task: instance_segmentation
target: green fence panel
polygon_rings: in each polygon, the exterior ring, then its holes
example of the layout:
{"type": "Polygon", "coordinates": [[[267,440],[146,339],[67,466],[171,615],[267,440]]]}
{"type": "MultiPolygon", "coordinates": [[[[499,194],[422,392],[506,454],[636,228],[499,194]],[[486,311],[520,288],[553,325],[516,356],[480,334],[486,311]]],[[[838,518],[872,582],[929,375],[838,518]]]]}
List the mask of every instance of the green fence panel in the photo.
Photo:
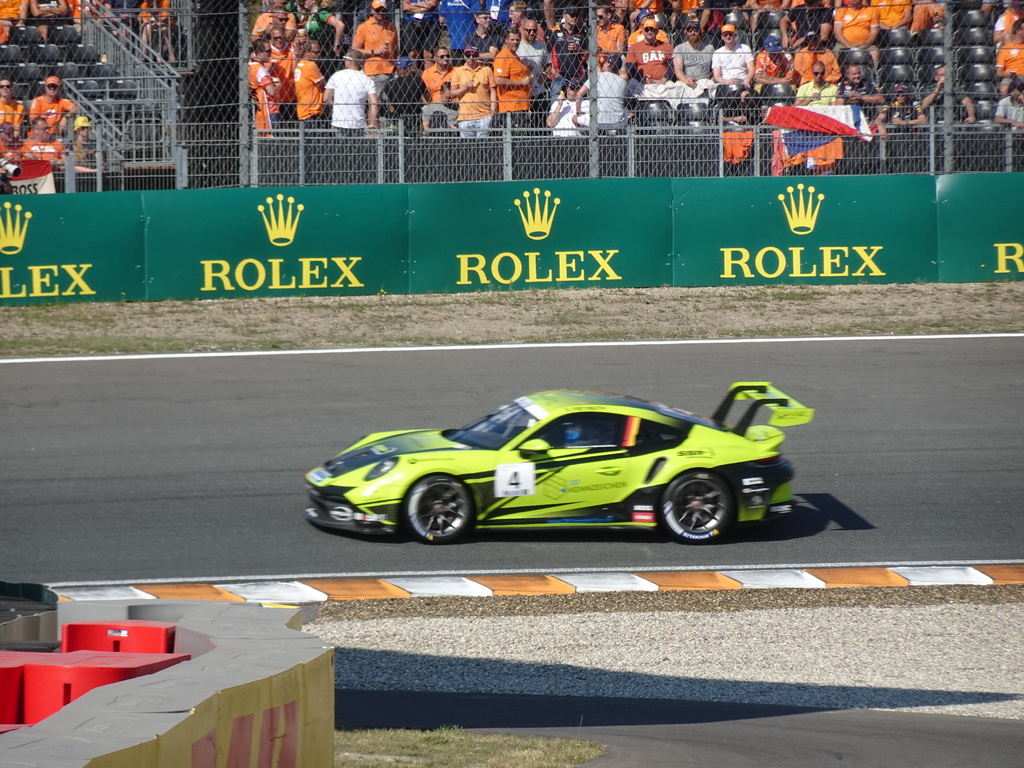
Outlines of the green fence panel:
{"type": "Polygon", "coordinates": [[[925,176],[890,176],[883,179],[827,177],[680,180],[673,203],[673,229],[678,262],[673,266],[676,286],[809,284],[905,283],[937,280],[936,218],[934,178],[925,176]]]}
{"type": "Polygon", "coordinates": [[[630,179],[626,180],[584,180],[478,184],[418,185],[410,187],[410,292],[415,293],[446,293],[489,290],[655,286],[671,282],[671,222],[670,218],[671,186],[669,179],[630,179]]]}
{"type": "Polygon", "coordinates": [[[30,195],[6,197],[0,207],[0,306],[93,301],[113,302],[144,299],[143,224],[140,194],[132,192],[66,196],[62,195],[30,195]]]}
{"type": "Polygon", "coordinates": [[[319,187],[147,192],[144,197],[147,217],[148,299],[200,299],[281,296],[327,296],[409,292],[405,261],[408,252],[407,191],[403,185],[383,185],[375,187],[319,187]]]}
{"type": "Polygon", "coordinates": [[[939,280],[943,282],[975,282],[1024,279],[1024,225],[1019,208],[1024,208],[1024,173],[1007,174],[978,174],[941,176],[937,181],[937,197],[939,260],[939,280]]]}

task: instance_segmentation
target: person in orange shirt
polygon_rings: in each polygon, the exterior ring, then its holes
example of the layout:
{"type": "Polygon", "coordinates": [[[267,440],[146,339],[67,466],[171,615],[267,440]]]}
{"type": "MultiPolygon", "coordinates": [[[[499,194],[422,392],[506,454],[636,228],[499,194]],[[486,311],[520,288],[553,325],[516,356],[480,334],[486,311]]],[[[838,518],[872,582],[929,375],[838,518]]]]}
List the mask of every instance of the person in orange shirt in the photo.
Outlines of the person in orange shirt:
{"type": "Polygon", "coordinates": [[[62,168],[64,163],[65,149],[61,140],[52,135],[49,131],[49,125],[44,117],[37,117],[32,120],[32,126],[30,135],[22,145],[19,150],[23,159],[30,160],[47,160],[56,168],[62,168]]]}
{"type": "Polygon", "coordinates": [[[882,32],[905,27],[909,28],[913,19],[913,8],[911,0],[871,0],[871,6],[878,9],[879,17],[879,27],[882,32]]]}
{"type": "Polygon", "coordinates": [[[20,143],[22,124],[25,118],[25,105],[13,98],[13,84],[11,78],[0,78],[0,121],[10,123],[15,137],[20,143]]]}
{"type": "Polygon", "coordinates": [[[248,66],[248,81],[251,95],[255,108],[255,129],[260,136],[270,136],[274,127],[279,123],[280,113],[277,97],[280,87],[280,80],[272,76],[268,68],[271,59],[269,43],[263,42],[254,46],[248,66]]]}
{"type": "Polygon", "coordinates": [[[422,108],[422,125],[424,133],[433,130],[432,117],[437,114],[448,128],[454,128],[456,124],[457,111],[452,105],[450,95],[451,81],[454,70],[451,65],[451,57],[449,48],[442,46],[435,49],[433,56],[433,63],[424,70],[421,76],[430,94],[431,102],[422,108]]]}
{"type": "Polygon", "coordinates": [[[1000,94],[1005,95],[1009,92],[1009,86],[1015,75],[1024,78],[1024,18],[1015,22],[1005,43],[999,50],[996,61],[996,75],[1001,81],[999,87],[1000,94]]]}
{"type": "Polygon", "coordinates": [[[286,37],[290,42],[295,36],[298,28],[296,16],[287,9],[287,0],[273,0],[269,11],[260,14],[257,18],[251,32],[251,42],[256,43],[267,30],[274,24],[280,24],[285,30],[286,37]]]}
{"type": "Polygon", "coordinates": [[[6,161],[16,163],[21,160],[21,151],[20,153],[21,142],[15,135],[14,126],[9,122],[5,121],[0,124],[0,158],[6,161]]]}
{"type": "Polygon", "coordinates": [[[363,72],[373,81],[379,94],[394,72],[396,59],[398,55],[398,39],[397,30],[387,17],[388,6],[386,0],[373,0],[371,17],[357,27],[353,40],[353,47],[364,54],[363,72]]]}
{"type": "Polygon", "coordinates": [[[623,54],[626,49],[626,36],[624,26],[616,22],[613,11],[606,5],[599,5],[595,14],[597,23],[596,30],[596,40],[599,59],[599,63],[603,63],[604,59],[610,54],[623,54]]]}
{"type": "Polygon", "coordinates": [[[794,57],[794,67],[799,74],[799,84],[804,84],[813,80],[813,63],[820,61],[825,65],[825,80],[836,85],[842,77],[842,73],[835,55],[826,48],[817,34],[808,34],[805,47],[798,50],[794,57]]]}
{"type": "Polygon", "coordinates": [[[1024,18],[1024,0],[1012,0],[1005,12],[999,15],[994,26],[993,37],[993,41],[997,46],[1003,44],[1008,38],[1015,23],[1024,18]]]}
{"type": "Polygon", "coordinates": [[[173,63],[177,61],[174,45],[173,36],[175,24],[170,14],[170,0],[143,0],[142,7],[140,35],[144,44],[154,49],[159,56],[166,56],[166,60],[173,63]]]}
{"type": "Polygon", "coordinates": [[[73,101],[61,97],[61,79],[56,76],[50,76],[45,79],[45,92],[32,101],[29,110],[29,119],[34,124],[34,118],[43,117],[48,124],[50,133],[56,135],[62,135],[66,134],[69,122],[77,111],[77,107],[73,101]]]}
{"type": "Polygon", "coordinates": [[[296,97],[297,119],[308,127],[327,127],[328,124],[323,113],[323,93],[326,82],[317,62],[322,50],[321,43],[315,40],[307,40],[294,70],[294,82],[296,97]]]}
{"type": "Polygon", "coordinates": [[[280,81],[280,87],[276,95],[276,99],[280,107],[281,120],[294,121],[296,114],[295,101],[294,68],[297,62],[299,55],[294,45],[289,42],[284,27],[278,24],[274,24],[269,27],[264,36],[270,43],[270,61],[267,66],[270,75],[280,81]]]}
{"type": "Polygon", "coordinates": [[[837,48],[864,49],[869,51],[875,68],[877,69],[880,57],[878,48],[875,44],[881,28],[878,9],[866,6],[863,0],[843,0],[846,8],[839,8],[835,11],[833,32],[837,48]]]}
{"type": "Polygon", "coordinates": [[[532,82],[531,71],[516,54],[522,39],[521,34],[517,28],[506,33],[504,46],[494,60],[493,65],[494,76],[497,93],[499,114],[505,115],[513,127],[527,127],[529,123],[531,101],[530,99],[532,82]]]}
{"type": "Polygon", "coordinates": [[[497,97],[496,86],[492,69],[480,64],[480,50],[473,46],[467,46],[463,52],[465,64],[454,71],[451,82],[451,98],[459,103],[457,120],[460,137],[466,138],[487,137],[494,115],[497,111],[497,97]]]}

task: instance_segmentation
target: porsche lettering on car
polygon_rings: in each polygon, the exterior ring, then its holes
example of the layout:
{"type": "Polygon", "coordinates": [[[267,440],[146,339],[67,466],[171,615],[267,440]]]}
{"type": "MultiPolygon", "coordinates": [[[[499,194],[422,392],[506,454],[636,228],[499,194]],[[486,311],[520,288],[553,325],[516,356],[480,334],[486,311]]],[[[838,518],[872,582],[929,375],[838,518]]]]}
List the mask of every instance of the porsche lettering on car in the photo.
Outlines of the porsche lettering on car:
{"type": "Polygon", "coordinates": [[[710,418],[636,398],[595,392],[558,390],[525,395],[460,429],[395,431],[369,434],[305,476],[309,502],[304,515],[317,526],[366,533],[405,533],[422,542],[439,544],[453,542],[472,530],[571,527],[648,529],[660,526],[675,540],[690,543],[708,542],[740,523],[777,517],[793,511],[792,466],[779,450],[785,436],[780,428],[810,423],[814,412],[768,382],[735,382],[710,418]]]}

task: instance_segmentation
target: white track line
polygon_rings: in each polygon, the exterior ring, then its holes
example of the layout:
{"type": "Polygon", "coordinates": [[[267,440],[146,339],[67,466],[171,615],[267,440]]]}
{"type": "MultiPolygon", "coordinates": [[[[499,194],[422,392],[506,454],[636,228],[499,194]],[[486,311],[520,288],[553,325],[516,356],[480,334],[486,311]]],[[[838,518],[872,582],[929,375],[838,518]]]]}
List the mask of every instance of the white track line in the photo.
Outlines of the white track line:
{"type": "Polygon", "coordinates": [[[0,364],[13,364],[158,360],[191,359],[216,359],[220,358],[373,353],[435,352],[533,349],[669,346],[838,342],[871,341],[920,341],[995,338],[1024,338],[1024,333],[1009,333],[866,336],[761,338],[739,339],[714,339],[590,342],[571,342],[503,344],[451,345],[405,347],[383,347],[220,352],[79,356],[23,358],[0,358],[0,364]]]}

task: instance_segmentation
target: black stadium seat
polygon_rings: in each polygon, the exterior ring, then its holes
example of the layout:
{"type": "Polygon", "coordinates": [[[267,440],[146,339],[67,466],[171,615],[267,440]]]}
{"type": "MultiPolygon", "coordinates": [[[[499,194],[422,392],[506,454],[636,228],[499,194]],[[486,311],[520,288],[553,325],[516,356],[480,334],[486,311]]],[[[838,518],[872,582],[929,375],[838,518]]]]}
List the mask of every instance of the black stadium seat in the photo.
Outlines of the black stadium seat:
{"type": "Polygon", "coordinates": [[[95,45],[89,44],[79,44],[70,48],[67,53],[67,60],[83,65],[91,65],[99,62],[100,56],[95,45]]]}
{"type": "Polygon", "coordinates": [[[52,27],[49,31],[47,41],[49,43],[60,47],[65,48],[78,44],[80,40],[77,30],[74,26],[67,26],[61,25],[52,27]]]}
{"type": "Polygon", "coordinates": [[[945,45],[945,31],[941,28],[932,28],[921,32],[917,37],[917,45],[921,47],[941,47],[945,45]]]}
{"type": "Polygon", "coordinates": [[[15,82],[28,83],[35,83],[42,79],[43,75],[41,67],[37,64],[29,62],[21,62],[12,71],[11,77],[15,82]]]}
{"type": "Polygon", "coordinates": [[[996,58],[994,46],[973,46],[966,48],[960,49],[958,58],[961,64],[995,64],[996,58]]]}
{"type": "Polygon", "coordinates": [[[899,27],[899,28],[888,30],[882,32],[882,46],[890,48],[893,47],[908,47],[913,45],[914,41],[911,33],[909,27],[899,27]]]}
{"type": "Polygon", "coordinates": [[[971,27],[957,30],[954,36],[958,45],[963,46],[984,46],[993,44],[993,32],[991,28],[987,27],[971,27]]]}
{"type": "Polygon", "coordinates": [[[0,65],[11,65],[16,64],[21,61],[22,56],[21,49],[16,45],[0,45],[0,65]]]}
{"type": "Polygon", "coordinates": [[[911,48],[905,47],[896,47],[894,48],[883,48],[880,53],[880,63],[882,66],[903,64],[913,64],[915,60],[914,52],[911,48]]]}
{"type": "Polygon", "coordinates": [[[9,37],[9,42],[21,46],[26,46],[37,45],[43,42],[38,29],[35,27],[25,27],[15,26],[10,28],[9,37]]]}
{"type": "Polygon", "coordinates": [[[54,64],[62,60],[62,56],[60,50],[56,45],[42,43],[28,48],[28,58],[41,64],[54,64]]]}
{"type": "Polygon", "coordinates": [[[938,66],[945,63],[945,52],[943,48],[939,47],[928,47],[918,49],[917,56],[917,60],[918,66],[922,68],[938,66]]]}
{"type": "Polygon", "coordinates": [[[896,64],[894,65],[880,67],[879,72],[879,76],[881,83],[888,85],[899,83],[916,83],[917,79],[915,70],[910,64],[896,64]]]}
{"type": "Polygon", "coordinates": [[[996,75],[995,66],[991,64],[967,64],[960,69],[961,81],[968,83],[975,82],[994,82],[996,75]]]}
{"type": "Polygon", "coordinates": [[[795,91],[792,85],[787,83],[777,83],[775,84],[768,84],[764,86],[760,94],[762,99],[766,104],[778,106],[783,106],[792,104],[795,99],[795,91]]]}
{"type": "Polygon", "coordinates": [[[873,61],[869,51],[862,49],[841,48],[837,52],[837,56],[840,66],[844,68],[850,64],[859,64],[863,66],[873,66],[873,61]]]}

